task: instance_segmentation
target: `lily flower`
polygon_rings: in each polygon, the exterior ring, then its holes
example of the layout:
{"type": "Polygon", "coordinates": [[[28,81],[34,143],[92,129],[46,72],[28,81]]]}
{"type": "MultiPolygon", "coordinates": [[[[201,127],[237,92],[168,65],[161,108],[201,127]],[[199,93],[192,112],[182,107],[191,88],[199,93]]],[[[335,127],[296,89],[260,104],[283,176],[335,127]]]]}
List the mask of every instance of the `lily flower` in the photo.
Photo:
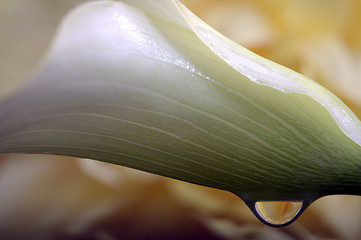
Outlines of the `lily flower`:
{"type": "MultiPolygon", "coordinates": [[[[14,93],[5,92],[7,96],[0,107],[0,152],[4,154],[15,153],[52,154],[94,159],[117,164],[209,187],[225,190],[238,195],[261,221],[272,226],[283,226],[291,223],[314,201],[326,195],[337,194],[360,194],[360,181],[361,125],[355,114],[333,94],[313,81],[289,69],[256,55],[228,39],[208,26],[179,2],[155,0],[155,1],[90,2],[76,8],[65,18],[39,70],[25,87],[14,93]],[[267,202],[271,202],[271,209],[281,202],[288,202],[287,217],[275,217],[267,202]]],[[[109,181],[90,168],[90,174],[101,181],[109,181]]],[[[88,164],[81,164],[86,172],[88,164]]],[[[310,67],[322,64],[321,60],[310,67]]]]}

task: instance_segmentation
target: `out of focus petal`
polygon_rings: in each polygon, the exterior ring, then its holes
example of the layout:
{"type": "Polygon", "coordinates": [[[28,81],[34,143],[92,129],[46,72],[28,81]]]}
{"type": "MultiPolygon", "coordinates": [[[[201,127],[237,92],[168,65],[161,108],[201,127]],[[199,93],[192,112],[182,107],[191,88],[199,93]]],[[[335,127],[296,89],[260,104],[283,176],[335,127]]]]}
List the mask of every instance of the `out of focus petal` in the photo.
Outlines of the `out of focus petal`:
{"type": "Polygon", "coordinates": [[[49,234],[53,234],[56,232],[74,234],[78,234],[88,229],[97,220],[113,211],[120,199],[116,192],[102,184],[84,175],[76,166],[75,159],[71,158],[53,156],[25,155],[16,155],[3,158],[0,171],[0,201],[1,205],[0,218],[0,235],[7,239],[17,237],[21,238],[49,234]]]}
{"type": "Polygon", "coordinates": [[[155,181],[160,181],[165,179],[157,175],[153,174],[121,166],[117,165],[110,164],[88,159],[77,159],[79,166],[84,173],[89,176],[109,186],[117,189],[127,187],[138,187],[139,184],[149,184],[155,181]]]}
{"type": "Polygon", "coordinates": [[[13,93],[23,84],[24,84],[35,71],[38,66],[54,35],[60,21],[69,10],[78,4],[87,0],[76,0],[72,1],[62,0],[53,1],[41,0],[1,0],[0,3],[0,98],[1,99],[13,93]]]}

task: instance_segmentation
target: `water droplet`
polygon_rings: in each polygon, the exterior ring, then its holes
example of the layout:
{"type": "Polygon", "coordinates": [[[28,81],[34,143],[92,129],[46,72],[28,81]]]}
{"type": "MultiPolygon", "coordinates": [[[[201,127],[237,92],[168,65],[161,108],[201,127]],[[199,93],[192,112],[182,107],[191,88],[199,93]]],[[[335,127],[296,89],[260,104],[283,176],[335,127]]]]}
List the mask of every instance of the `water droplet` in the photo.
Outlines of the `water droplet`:
{"type": "Polygon", "coordinates": [[[275,227],[288,225],[290,223],[300,214],[302,209],[304,205],[303,201],[282,202],[270,201],[259,201],[255,203],[255,209],[258,216],[260,218],[270,225],[275,227]]]}
{"type": "Polygon", "coordinates": [[[288,225],[295,221],[307,208],[317,198],[308,196],[308,198],[304,200],[275,201],[271,201],[261,200],[257,201],[253,198],[250,198],[248,194],[245,194],[241,192],[232,192],[241,198],[246,204],[258,219],[265,224],[272,227],[283,227],[288,225]]]}

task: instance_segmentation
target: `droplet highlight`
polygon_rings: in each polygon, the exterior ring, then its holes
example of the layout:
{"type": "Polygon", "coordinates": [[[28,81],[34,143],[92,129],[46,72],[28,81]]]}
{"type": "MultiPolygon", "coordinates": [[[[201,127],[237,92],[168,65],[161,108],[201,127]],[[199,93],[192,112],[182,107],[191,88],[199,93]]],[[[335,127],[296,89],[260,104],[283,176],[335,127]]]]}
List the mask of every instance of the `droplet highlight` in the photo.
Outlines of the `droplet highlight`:
{"type": "Polygon", "coordinates": [[[287,225],[292,222],[296,218],[297,218],[303,208],[303,202],[301,201],[284,202],[270,201],[259,201],[255,203],[255,210],[259,218],[265,222],[272,226],[283,226],[287,225]]]}

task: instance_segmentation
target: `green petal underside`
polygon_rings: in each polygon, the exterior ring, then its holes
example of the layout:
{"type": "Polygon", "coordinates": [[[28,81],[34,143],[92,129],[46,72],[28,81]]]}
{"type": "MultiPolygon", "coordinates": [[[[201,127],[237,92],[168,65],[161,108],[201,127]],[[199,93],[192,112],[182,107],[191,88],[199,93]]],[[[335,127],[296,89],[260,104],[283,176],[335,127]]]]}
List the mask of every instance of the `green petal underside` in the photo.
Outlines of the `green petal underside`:
{"type": "MultiPolygon", "coordinates": [[[[309,80],[291,71],[254,55],[239,47],[233,54],[238,54],[239,60],[223,49],[233,49],[235,44],[225,40],[212,45],[207,39],[216,39],[218,34],[200,24],[175,1],[148,1],[143,8],[152,9],[145,11],[123,3],[103,1],[83,5],[72,12],[64,21],[43,67],[30,84],[0,106],[0,153],[47,153],[90,158],[122,165],[194,183],[246,194],[252,199],[263,200],[297,200],[338,193],[361,194],[361,149],[359,143],[359,121],[343,103],[326,90],[309,80]],[[285,89],[277,80],[279,75],[280,82],[290,79],[285,89]],[[163,2],[164,8],[153,7],[163,2]]],[[[135,5],[142,6],[143,1],[134,1],[135,5]]]]}

